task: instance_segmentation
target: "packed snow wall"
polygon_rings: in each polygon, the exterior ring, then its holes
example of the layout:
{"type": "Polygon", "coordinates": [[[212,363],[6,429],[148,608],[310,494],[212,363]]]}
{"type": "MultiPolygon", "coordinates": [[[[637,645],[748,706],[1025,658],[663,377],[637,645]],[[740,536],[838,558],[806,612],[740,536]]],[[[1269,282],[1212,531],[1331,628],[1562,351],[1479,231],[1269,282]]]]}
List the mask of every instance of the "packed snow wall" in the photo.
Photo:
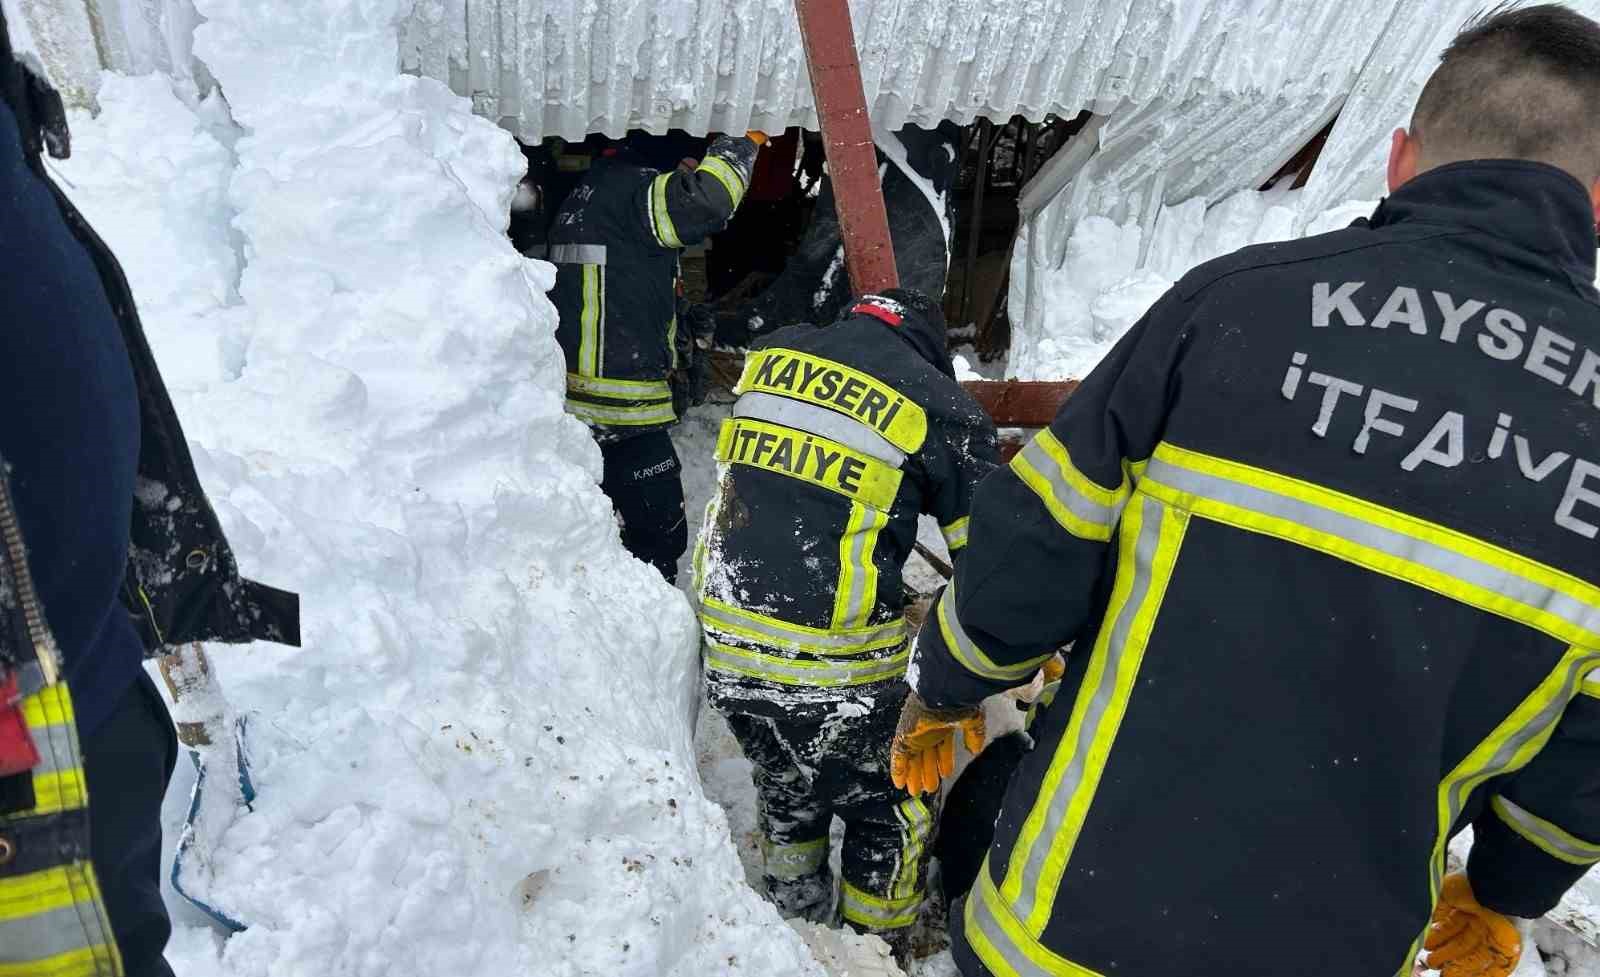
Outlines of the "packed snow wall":
{"type": "Polygon", "coordinates": [[[247,812],[229,794],[225,778],[210,783],[184,883],[250,926],[224,944],[213,930],[182,926],[172,949],[181,977],[694,975],[821,973],[798,936],[744,882],[721,809],[705,799],[695,770],[688,719],[698,671],[696,623],[684,597],[622,551],[609,505],[596,488],[600,457],[586,430],[562,413],[563,365],[553,338],[552,267],[519,257],[504,235],[509,196],[525,165],[512,140],[441,84],[397,71],[398,25],[411,4],[395,0],[200,0],[192,52],[226,91],[227,102],[165,75],[100,80],[98,117],[74,112],[77,154],[53,169],[123,260],[209,493],[248,573],[303,594],[305,649],[213,647],[213,661],[233,708],[245,717],[259,801],[247,812]]]}

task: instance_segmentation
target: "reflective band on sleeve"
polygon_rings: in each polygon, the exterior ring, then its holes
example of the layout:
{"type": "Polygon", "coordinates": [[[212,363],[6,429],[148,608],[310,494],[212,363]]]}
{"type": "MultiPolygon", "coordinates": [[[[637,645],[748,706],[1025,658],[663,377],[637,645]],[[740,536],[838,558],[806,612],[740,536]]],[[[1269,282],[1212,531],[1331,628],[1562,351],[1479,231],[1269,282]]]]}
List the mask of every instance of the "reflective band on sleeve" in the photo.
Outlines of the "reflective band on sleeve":
{"type": "Polygon", "coordinates": [[[962,927],[972,949],[992,973],[1001,977],[1104,977],[1100,973],[1066,959],[1046,947],[1013,916],[996,890],[986,861],[979,872],[978,879],[965,901],[962,927]]]}
{"type": "Polygon", "coordinates": [[[712,670],[792,686],[826,688],[849,687],[893,680],[903,677],[908,656],[905,649],[884,658],[832,658],[816,661],[785,658],[708,640],[705,658],[707,667],[712,670]]]}
{"type": "Polygon", "coordinates": [[[904,928],[915,923],[923,901],[923,894],[919,892],[907,898],[887,899],[867,893],[846,881],[841,886],[840,903],[841,913],[846,920],[872,930],[884,930],[904,928]]]}
{"type": "Polygon", "coordinates": [[[580,342],[577,360],[578,374],[585,376],[595,377],[600,375],[602,360],[601,347],[604,322],[605,273],[599,265],[583,265],[582,270],[582,302],[580,314],[580,342]]]}
{"type": "Polygon", "coordinates": [[[829,838],[825,836],[809,841],[791,844],[778,844],[764,837],[760,841],[765,874],[783,880],[794,880],[816,873],[826,863],[829,853],[829,838]]]}
{"type": "Polygon", "coordinates": [[[723,422],[716,448],[716,460],[762,469],[815,485],[877,509],[887,511],[892,507],[901,485],[902,472],[836,441],[778,425],[747,418],[732,418],[723,422]]]}
{"type": "Polygon", "coordinates": [[[879,533],[889,522],[886,512],[853,501],[845,530],[839,542],[841,570],[836,588],[832,620],[835,630],[855,630],[865,626],[878,601],[878,572],[874,558],[879,533]]]}
{"type": "Polygon", "coordinates": [[[703,601],[701,609],[702,626],[713,636],[720,634],[782,650],[821,656],[847,656],[894,647],[904,642],[906,634],[904,618],[883,624],[853,629],[827,630],[799,625],[734,607],[707,596],[703,601]]]}
{"type": "Polygon", "coordinates": [[[24,722],[31,728],[75,723],[75,712],[71,698],[64,685],[58,684],[44,687],[38,692],[23,699],[21,704],[24,722]]]}
{"type": "Polygon", "coordinates": [[[1032,676],[1042,662],[1054,654],[1053,650],[1037,657],[1013,665],[1002,665],[995,662],[971,639],[962,626],[957,611],[956,585],[953,581],[940,596],[936,614],[940,633],[946,647],[954,658],[968,671],[983,678],[1002,683],[1016,684],[1032,676]]]}
{"type": "Polygon", "coordinates": [[[1551,822],[1537,816],[1504,797],[1496,794],[1490,803],[1497,816],[1517,834],[1549,855],[1561,861],[1576,865],[1592,865],[1600,862],[1600,846],[1580,839],[1551,822]]]}
{"type": "Polygon", "coordinates": [[[762,392],[749,392],[740,396],[734,407],[734,416],[772,422],[828,438],[899,469],[906,460],[906,455],[871,427],[849,416],[800,401],[762,392]]]}
{"type": "Polygon", "coordinates": [[[723,159],[714,155],[703,158],[698,168],[698,172],[704,173],[712,177],[723,186],[729,197],[733,208],[737,208],[742,200],[746,190],[745,180],[740,171],[723,159]]]}
{"type": "Polygon", "coordinates": [[[1036,938],[1044,931],[1062,876],[1075,848],[1134,690],[1145,652],[1186,531],[1189,516],[1138,495],[1121,521],[1117,570],[1105,616],[1068,721],[1013,850],[1000,891],[1015,918],[1036,938]]]}
{"type": "Polygon", "coordinates": [[[548,247],[548,260],[554,263],[583,264],[598,266],[605,266],[607,262],[607,247],[602,244],[557,244],[548,247]]]}
{"type": "Polygon", "coordinates": [[[1158,447],[1140,486],[1152,496],[1216,522],[1275,537],[1399,579],[1544,632],[1568,644],[1600,649],[1600,588],[1515,553],[1448,528],[1358,498],[1275,473],[1164,444],[1158,447]]]}
{"type": "Polygon", "coordinates": [[[963,517],[951,523],[940,528],[946,543],[947,547],[952,553],[966,546],[968,541],[968,531],[970,523],[970,517],[963,517]]]}
{"type": "Polygon", "coordinates": [[[120,960],[93,868],[86,862],[76,862],[22,875],[0,877],[0,977],[107,977],[122,973],[120,960]]]}
{"type": "Polygon", "coordinates": [[[793,350],[773,347],[748,354],[735,394],[763,392],[810,403],[853,418],[871,429],[903,453],[910,454],[920,450],[926,440],[928,428],[926,413],[915,401],[874,377],[838,362],[793,350]]]}
{"type": "Polygon", "coordinates": [[[597,404],[569,398],[566,402],[567,412],[590,426],[647,426],[673,423],[677,418],[670,401],[662,404],[646,404],[628,407],[597,404]]]}
{"type": "Polygon", "coordinates": [[[1106,489],[1082,474],[1073,464],[1067,449],[1049,429],[1044,429],[1011,460],[1010,467],[1019,479],[1037,495],[1055,520],[1072,535],[1091,541],[1108,542],[1131,492],[1131,486],[1126,477],[1117,489],[1106,489]]]}
{"type": "Polygon", "coordinates": [[[669,211],[667,200],[667,189],[674,172],[661,173],[654,179],[649,197],[650,218],[653,232],[659,244],[668,248],[681,248],[683,245],[669,211]]]}

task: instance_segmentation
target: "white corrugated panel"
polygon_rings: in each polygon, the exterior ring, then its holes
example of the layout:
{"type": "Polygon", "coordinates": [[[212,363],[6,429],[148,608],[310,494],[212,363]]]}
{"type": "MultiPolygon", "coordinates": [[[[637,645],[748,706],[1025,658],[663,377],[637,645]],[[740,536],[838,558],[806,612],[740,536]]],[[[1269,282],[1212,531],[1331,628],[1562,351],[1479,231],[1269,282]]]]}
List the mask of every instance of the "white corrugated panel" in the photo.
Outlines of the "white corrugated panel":
{"type": "MultiPolygon", "coordinates": [[[[1033,119],[1162,98],[1177,103],[1200,95],[1324,92],[1350,84],[1398,0],[855,0],[852,9],[867,99],[879,127],[1024,114],[1033,119]]],[[[422,0],[401,27],[401,59],[406,68],[445,81],[524,139],[677,127],[697,132],[816,124],[792,0],[422,0]]]]}

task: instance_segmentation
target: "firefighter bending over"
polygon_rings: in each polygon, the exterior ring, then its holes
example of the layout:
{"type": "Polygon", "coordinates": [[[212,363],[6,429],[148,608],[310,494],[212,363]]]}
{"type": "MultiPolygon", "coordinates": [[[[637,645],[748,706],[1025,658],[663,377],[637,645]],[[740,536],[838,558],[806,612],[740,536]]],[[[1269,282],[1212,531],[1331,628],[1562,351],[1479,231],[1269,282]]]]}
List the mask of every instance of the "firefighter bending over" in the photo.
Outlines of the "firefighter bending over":
{"type": "Polygon", "coordinates": [[[719,137],[711,143],[702,162],[687,161],[670,172],[658,173],[622,144],[598,158],[561,207],[549,232],[548,257],[559,269],[551,297],[559,313],[557,338],[567,361],[567,411],[590,426],[604,455],[603,489],[617,510],[625,548],[673,582],[687,542],[680,463],[667,430],[678,417],[669,376],[680,369],[688,344],[680,341],[677,292],[679,252],[722,228],[743,199],[763,133],[752,132],[741,138],[719,137]]]}
{"type": "Polygon", "coordinates": [[[831,327],[787,327],[765,338],[747,357],[732,418],[725,422],[715,448],[721,476],[697,549],[709,700],[723,714],[754,767],[766,879],[771,897],[786,915],[831,922],[835,894],[828,864],[830,819],[836,814],[845,822],[840,907],[844,920],[858,930],[881,933],[904,960],[925,890],[925,869],[936,802],[898,793],[889,779],[887,744],[906,692],[907,631],[901,569],[912,549],[921,512],[935,516],[958,565],[965,545],[968,509],[975,485],[996,463],[995,430],[980,406],[955,382],[939,307],[920,292],[893,290],[864,298],[831,327]]]}
{"type": "Polygon", "coordinates": [[[1596,295],[1596,210],[1600,189],[1600,26],[1559,5],[1501,11],[1469,27],[1448,49],[1391,150],[1388,197],[1368,220],[1328,235],[1246,249],[1198,267],[1161,298],[1084,383],[1050,427],[977,491],[967,554],[916,643],[896,762],[923,787],[929,754],[971,719],[982,697],[1025,680],[1056,647],[1075,641],[1059,696],[1030,729],[1037,744],[1012,778],[984,871],[951,913],[955,960],[965,976],[1237,977],[1294,965],[1324,975],[1409,975],[1420,950],[1447,977],[1505,977],[1521,953],[1514,918],[1541,916],[1600,858],[1600,296],[1596,295]],[[1446,841],[1470,825],[1476,837],[1464,875],[1445,877],[1446,841]]]}

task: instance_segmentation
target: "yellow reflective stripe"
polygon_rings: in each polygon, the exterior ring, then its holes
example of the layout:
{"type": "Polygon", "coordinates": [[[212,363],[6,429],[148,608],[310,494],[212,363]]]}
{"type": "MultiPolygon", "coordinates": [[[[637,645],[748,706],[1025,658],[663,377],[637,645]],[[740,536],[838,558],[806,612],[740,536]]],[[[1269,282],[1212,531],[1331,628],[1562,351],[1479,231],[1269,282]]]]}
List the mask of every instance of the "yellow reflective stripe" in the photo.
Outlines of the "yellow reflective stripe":
{"type": "Polygon", "coordinates": [[[568,393],[576,392],[614,399],[634,401],[671,399],[670,384],[665,380],[627,380],[566,373],[568,393]]]}
{"type": "Polygon", "coordinates": [[[1061,957],[1045,946],[1016,919],[1004,903],[991,880],[987,859],[979,873],[977,882],[966,900],[963,915],[963,927],[970,946],[995,977],[1104,977],[1100,973],[1061,957]]]}
{"type": "Polygon", "coordinates": [[[64,683],[58,683],[46,687],[35,693],[22,699],[21,704],[23,719],[30,729],[52,725],[75,723],[75,713],[72,701],[64,683]]]}
{"type": "MultiPolygon", "coordinates": [[[[1520,770],[1545,747],[1570,702],[1576,697],[1584,675],[1600,664],[1600,652],[1572,647],[1543,681],[1470,753],[1442,780],[1438,791],[1436,837],[1430,868],[1431,904],[1436,904],[1445,869],[1445,856],[1449,833],[1473,792],[1488,780],[1520,770]]],[[[1395,974],[1409,976],[1427,931],[1420,933],[1395,974]]]]}
{"type": "Polygon", "coordinates": [[[1215,521],[1295,543],[1444,595],[1468,605],[1524,624],[1571,644],[1600,648],[1600,588],[1510,551],[1434,523],[1310,483],[1246,465],[1161,444],[1140,484],[1150,495],[1215,521]]]}
{"type": "Polygon", "coordinates": [[[722,496],[722,489],[720,484],[704,508],[701,528],[696,539],[692,561],[693,578],[692,583],[692,593],[700,595],[704,602],[705,561],[708,551],[710,537],[717,524],[719,506],[722,496]]]}
{"type": "Polygon", "coordinates": [[[1585,679],[1580,688],[1580,692],[1584,695],[1595,698],[1600,699],[1600,671],[1591,674],[1585,679]]]}
{"type": "Polygon", "coordinates": [[[1107,489],[1094,482],[1076,468],[1067,449],[1048,428],[1033,438],[1010,462],[1010,467],[1020,480],[1037,495],[1055,520],[1072,535],[1090,541],[1109,542],[1122,509],[1131,493],[1131,484],[1126,474],[1119,488],[1107,489]]]}
{"type": "Polygon", "coordinates": [[[801,878],[817,872],[826,861],[829,853],[829,840],[827,836],[804,842],[789,844],[778,844],[763,836],[760,840],[765,874],[778,879],[791,880],[801,878]]]}
{"type": "Polygon", "coordinates": [[[678,321],[675,312],[669,323],[667,331],[667,347],[669,352],[672,369],[678,369],[680,365],[679,353],[676,341],[677,337],[678,321]]]}
{"type": "Polygon", "coordinates": [[[1580,839],[1553,823],[1537,816],[1504,797],[1497,795],[1491,799],[1491,807],[1499,818],[1514,832],[1552,857],[1574,865],[1592,865],[1600,862],[1600,846],[1580,839]]]}
{"type": "Polygon", "coordinates": [[[818,661],[809,661],[780,657],[726,644],[708,639],[705,659],[708,669],[791,686],[830,688],[857,686],[892,680],[903,676],[908,655],[905,649],[886,657],[855,660],[836,658],[818,661]]]}
{"type": "Polygon", "coordinates": [[[582,268],[582,301],[580,313],[580,341],[577,359],[577,371],[580,376],[598,377],[601,372],[601,335],[604,323],[604,272],[600,266],[585,264],[582,268]]]}
{"type": "Polygon", "coordinates": [[[735,393],[764,392],[803,401],[846,415],[862,423],[901,451],[909,454],[919,451],[927,439],[928,423],[925,410],[913,400],[875,377],[835,361],[789,349],[773,347],[748,354],[735,393]]]}
{"type": "Polygon", "coordinates": [[[899,862],[892,877],[889,896],[893,899],[921,901],[923,893],[918,884],[921,878],[927,843],[933,832],[933,815],[920,797],[912,797],[895,806],[894,812],[901,829],[901,849],[899,862]]]}
{"type": "Polygon", "coordinates": [[[718,156],[706,156],[699,165],[698,171],[711,176],[721,184],[729,196],[732,206],[736,208],[742,200],[746,190],[744,177],[736,168],[718,156]]]}
{"type": "Polygon", "coordinates": [[[615,405],[601,405],[578,400],[568,399],[566,403],[567,412],[590,425],[609,426],[642,426],[672,423],[677,419],[671,403],[649,403],[631,406],[615,405]]]}
{"type": "Polygon", "coordinates": [[[29,816],[41,816],[84,807],[89,802],[83,773],[81,767],[46,773],[36,773],[32,779],[36,806],[29,812],[29,816]]]}
{"type": "Polygon", "coordinates": [[[26,874],[0,878],[0,977],[49,975],[106,977],[123,972],[93,867],[88,862],[74,862],[26,874]]]}
{"type": "Polygon", "coordinates": [[[946,542],[947,547],[952,553],[964,547],[968,541],[968,531],[970,523],[970,517],[962,517],[947,525],[941,527],[941,532],[946,542]]]}
{"type": "Polygon", "coordinates": [[[1012,852],[1001,893],[1032,935],[1041,934],[1054,904],[1059,883],[1079,837],[1133,693],[1142,660],[1188,525],[1188,515],[1137,494],[1121,521],[1118,567],[1111,598],[1069,721],[1012,852]]]}
{"type": "Polygon", "coordinates": [[[851,655],[896,646],[905,640],[905,622],[903,618],[882,624],[853,629],[821,629],[790,623],[777,618],[738,608],[711,597],[704,597],[701,610],[702,627],[709,633],[721,633],[771,647],[821,656],[851,655]]]}
{"type": "Polygon", "coordinates": [[[877,603],[879,574],[873,557],[880,532],[889,523],[886,512],[852,501],[846,528],[840,539],[839,548],[841,567],[835,598],[832,620],[834,629],[855,629],[864,627],[877,603]]]}
{"type": "Polygon", "coordinates": [[[1002,683],[1019,683],[1033,674],[1042,662],[1054,654],[1053,650],[1042,655],[1012,665],[1001,665],[992,660],[964,630],[957,613],[956,583],[952,582],[939,597],[936,615],[940,634],[949,653],[968,671],[983,678],[1002,683]]]}
{"type": "Polygon", "coordinates": [[[653,182],[650,195],[650,213],[652,228],[658,243],[667,248],[682,248],[683,244],[670,214],[667,198],[667,187],[674,172],[668,172],[658,175],[653,182]]]}
{"type": "Polygon", "coordinates": [[[815,485],[882,511],[889,511],[898,495],[903,473],[869,456],[830,439],[777,425],[745,418],[733,418],[724,421],[718,437],[716,457],[719,462],[738,464],[773,472],[815,485]]]}
{"type": "Polygon", "coordinates": [[[886,899],[867,892],[846,881],[841,884],[840,904],[842,917],[851,922],[873,929],[894,929],[907,927],[915,923],[923,900],[923,893],[919,892],[907,898],[886,899]]]}

